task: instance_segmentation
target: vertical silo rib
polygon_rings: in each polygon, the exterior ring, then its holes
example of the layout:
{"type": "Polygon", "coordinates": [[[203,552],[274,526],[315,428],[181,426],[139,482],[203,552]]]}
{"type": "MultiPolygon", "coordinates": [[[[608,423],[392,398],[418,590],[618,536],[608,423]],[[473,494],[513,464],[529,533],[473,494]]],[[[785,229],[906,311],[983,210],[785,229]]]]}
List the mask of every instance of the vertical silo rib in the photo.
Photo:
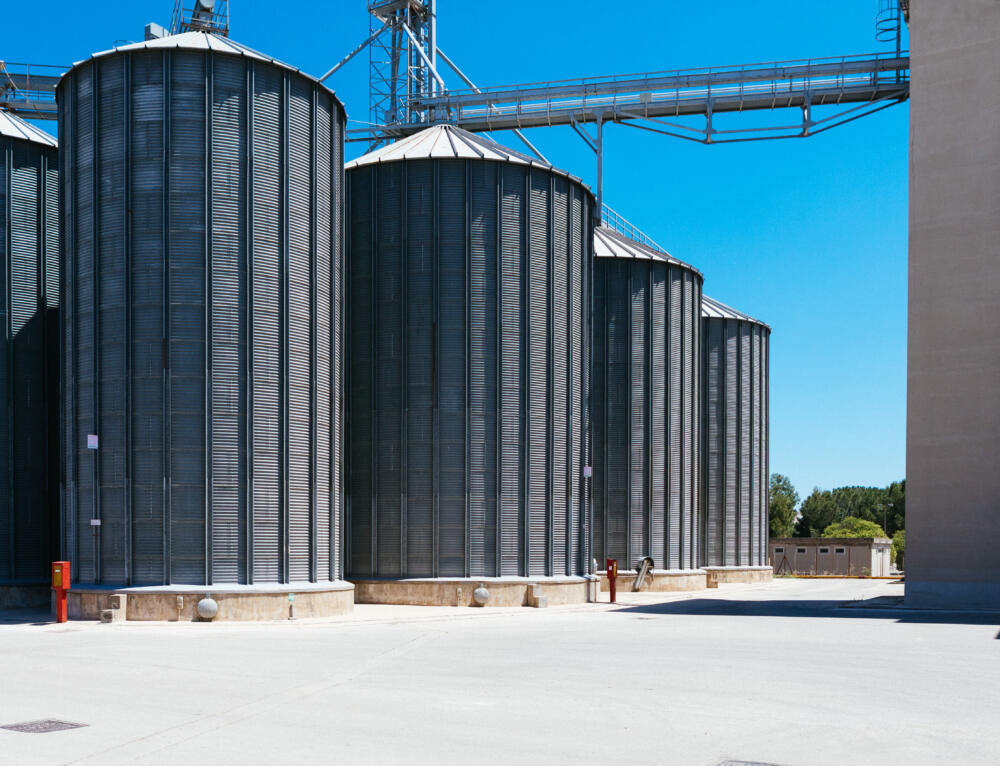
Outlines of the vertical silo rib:
{"type": "Polygon", "coordinates": [[[667,348],[666,321],[667,309],[666,290],[670,267],[657,265],[650,272],[650,313],[649,366],[651,378],[649,387],[650,397],[650,424],[651,444],[649,465],[650,521],[650,554],[659,568],[667,568],[666,522],[667,503],[666,490],[666,426],[667,411],[666,402],[667,392],[666,379],[674,360],[667,361],[667,348]]]}
{"type": "Polygon", "coordinates": [[[205,74],[205,87],[203,97],[205,171],[203,181],[204,226],[202,231],[205,265],[203,280],[204,289],[203,332],[203,361],[205,373],[202,382],[205,405],[203,440],[204,446],[203,475],[203,577],[205,583],[212,584],[212,475],[213,396],[212,381],[213,370],[212,327],[213,316],[212,283],[213,273],[211,228],[212,216],[213,163],[212,146],[212,122],[214,71],[211,58],[208,53],[202,55],[205,74]]]}
{"type": "Polygon", "coordinates": [[[743,566],[748,565],[750,553],[750,522],[752,511],[750,500],[751,492],[750,480],[752,467],[751,460],[751,419],[750,404],[752,392],[751,387],[750,338],[750,326],[740,322],[741,326],[739,351],[740,357],[739,399],[740,403],[740,543],[739,563],[743,566]]]}
{"type": "Polygon", "coordinates": [[[569,366],[572,358],[569,329],[572,319],[572,308],[569,297],[572,291],[572,276],[570,272],[569,190],[568,181],[561,177],[552,177],[550,189],[551,198],[549,215],[551,223],[550,252],[550,320],[552,337],[550,341],[550,413],[549,441],[551,450],[550,503],[552,507],[551,533],[552,543],[550,575],[566,575],[572,552],[570,536],[572,521],[570,486],[573,430],[569,366]]]}
{"type": "Polygon", "coordinates": [[[441,210],[437,201],[440,197],[440,163],[434,163],[432,171],[432,198],[433,215],[431,250],[431,310],[430,397],[430,405],[431,511],[431,574],[435,577],[440,575],[440,436],[439,401],[440,389],[439,385],[440,321],[440,286],[441,252],[440,248],[441,210]]]}
{"type": "Polygon", "coordinates": [[[74,83],[76,90],[74,104],[77,127],[74,136],[77,142],[74,148],[77,160],[74,170],[76,187],[74,197],[77,226],[75,247],[76,263],[75,283],[77,294],[76,331],[74,340],[76,376],[76,404],[78,437],[74,444],[77,466],[77,570],[80,582],[93,583],[96,579],[95,558],[96,536],[92,533],[90,523],[94,510],[94,476],[93,453],[87,450],[87,435],[94,432],[94,398],[95,378],[93,349],[94,341],[94,190],[94,118],[93,63],[87,69],[81,70],[74,83]]]}
{"type": "Polygon", "coordinates": [[[644,543],[642,554],[651,557],[656,563],[654,529],[655,506],[653,495],[653,416],[654,404],[653,395],[655,372],[653,357],[653,329],[654,323],[653,300],[653,283],[656,264],[650,263],[643,277],[645,296],[643,305],[644,313],[643,359],[645,384],[643,393],[644,417],[644,432],[642,485],[645,496],[643,527],[644,543]]]}
{"type": "Polygon", "coordinates": [[[204,233],[205,113],[205,60],[199,52],[183,52],[171,56],[170,141],[169,197],[171,236],[169,250],[169,310],[168,345],[170,381],[169,419],[171,507],[170,530],[170,567],[172,583],[199,583],[204,581],[205,423],[205,291],[206,259],[204,233]]]}
{"type": "Polygon", "coordinates": [[[750,481],[751,503],[751,547],[748,565],[755,566],[759,565],[760,543],[760,515],[761,511],[759,474],[760,456],[760,420],[759,397],[760,359],[760,329],[754,326],[751,330],[751,362],[750,383],[751,393],[750,400],[751,422],[751,464],[750,481]]]}
{"type": "Polygon", "coordinates": [[[309,275],[308,298],[309,326],[308,330],[309,354],[309,377],[307,382],[309,419],[308,424],[308,480],[309,526],[308,577],[311,582],[317,582],[319,531],[317,497],[318,465],[317,448],[319,420],[317,401],[317,378],[320,373],[317,359],[318,334],[317,327],[318,323],[317,254],[318,245],[317,192],[317,91],[310,87],[307,93],[309,129],[308,143],[309,185],[308,216],[309,259],[308,270],[309,275]]]}
{"type": "MultiPolygon", "coordinates": [[[[390,500],[386,504],[380,491],[377,519],[379,540],[384,526],[386,540],[393,532],[394,516],[397,512],[395,506],[398,496],[398,522],[395,527],[398,549],[398,563],[387,567],[380,559],[379,574],[405,576],[410,566],[408,539],[409,531],[408,504],[409,470],[408,458],[409,408],[408,343],[407,306],[409,287],[408,281],[409,225],[409,181],[408,166],[404,164],[397,169],[387,169],[384,176],[380,175],[380,194],[386,180],[393,177],[387,173],[398,173],[398,199],[390,203],[398,206],[398,240],[392,239],[393,215],[385,215],[389,238],[384,238],[379,223],[384,215],[381,211],[376,223],[379,246],[385,241],[391,246],[384,259],[393,266],[385,270],[391,280],[393,274],[398,274],[397,280],[386,285],[379,280],[376,305],[380,321],[384,312],[387,321],[380,325],[380,332],[376,334],[377,348],[383,349],[383,326],[392,328],[393,333],[398,333],[398,343],[390,336],[384,352],[380,351],[376,357],[379,365],[376,370],[380,386],[384,386],[383,366],[387,371],[389,367],[383,358],[383,352],[394,364],[393,374],[398,375],[398,412],[395,402],[387,400],[385,406],[379,406],[379,427],[385,429],[386,438],[390,438],[393,431],[400,433],[397,451],[393,455],[390,469],[399,471],[395,485],[387,488],[390,500]],[[383,301],[393,301],[393,296],[398,296],[397,305],[390,303],[383,308],[383,301]],[[386,513],[391,508],[392,515],[386,513]]],[[[381,478],[384,470],[379,462],[381,478]]]]}
{"type": "Polygon", "coordinates": [[[290,566],[291,561],[290,472],[289,450],[290,438],[290,408],[289,395],[290,391],[289,314],[290,303],[289,264],[290,253],[289,210],[290,191],[289,187],[290,99],[290,83],[286,73],[280,75],[281,87],[279,101],[280,120],[279,127],[279,237],[278,282],[279,286],[278,353],[279,411],[278,442],[280,532],[279,537],[280,582],[289,582],[291,577],[290,566]]]}
{"type": "Polygon", "coordinates": [[[123,498],[123,535],[124,583],[132,584],[135,578],[134,571],[133,521],[134,515],[134,470],[132,458],[134,447],[134,411],[132,363],[133,332],[132,269],[132,238],[129,224],[132,208],[132,156],[129,150],[131,144],[133,119],[131,108],[132,74],[132,59],[123,59],[123,84],[121,101],[123,112],[123,134],[120,149],[123,156],[123,178],[124,198],[122,203],[123,283],[122,287],[124,308],[123,313],[124,326],[122,336],[123,421],[123,444],[122,459],[124,479],[123,498]]]}
{"type": "Polygon", "coordinates": [[[701,320],[693,316],[693,278],[688,272],[682,276],[682,376],[683,395],[682,404],[683,419],[682,444],[682,465],[683,497],[684,505],[682,519],[684,550],[683,567],[690,568],[694,566],[694,503],[695,497],[692,472],[693,440],[693,416],[695,410],[693,392],[693,368],[692,361],[696,355],[693,349],[694,323],[701,320]]]}
{"type": "Polygon", "coordinates": [[[14,477],[13,458],[14,452],[12,419],[13,407],[12,366],[11,362],[12,344],[10,328],[10,219],[10,198],[12,147],[0,144],[0,159],[3,173],[0,177],[0,225],[4,226],[0,234],[0,245],[3,249],[2,293],[0,300],[3,346],[0,350],[0,388],[4,410],[0,423],[0,443],[2,462],[4,496],[1,532],[5,535],[7,542],[5,550],[0,551],[0,576],[15,577],[14,564],[16,553],[16,542],[13,532],[15,507],[13,487],[14,477]]]}
{"type": "Polygon", "coordinates": [[[241,228],[245,243],[244,263],[245,272],[241,286],[246,314],[246,320],[242,335],[245,357],[241,369],[245,382],[245,414],[242,420],[245,424],[245,457],[246,486],[243,494],[246,511],[245,534],[245,581],[249,584],[255,583],[255,540],[254,531],[256,524],[254,501],[255,495],[254,468],[255,464],[254,395],[254,373],[255,357],[253,345],[254,337],[254,260],[255,256],[254,239],[256,223],[255,217],[254,164],[252,150],[255,145],[254,121],[255,69],[253,62],[247,61],[243,116],[246,131],[245,140],[247,148],[242,162],[245,172],[243,191],[245,196],[246,216],[241,228]]]}
{"type": "MultiPolygon", "coordinates": [[[[131,59],[130,111],[132,119],[129,139],[131,212],[130,296],[132,323],[129,376],[133,389],[131,413],[135,424],[131,450],[133,508],[132,517],[134,584],[158,584],[163,581],[162,533],[163,529],[163,367],[163,325],[161,321],[164,257],[160,224],[163,206],[163,144],[160,129],[163,117],[162,63],[157,56],[147,54],[131,59]]],[[[72,316],[73,310],[67,306],[67,316],[72,316]]]]}
{"type": "Polygon", "coordinates": [[[670,484],[669,527],[668,531],[670,551],[668,568],[683,568],[683,546],[682,541],[684,532],[683,517],[683,494],[684,486],[682,474],[683,436],[683,424],[682,419],[684,390],[682,377],[683,363],[683,298],[682,293],[683,273],[678,270],[670,270],[670,311],[668,323],[670,330],[670,355],[678,362],[671,366],[671,377],[669,407],[670,416],[669,458],[670,484]]]}
{"type": "MultiPolygon", "coordinates": [[[[463,465],[462,469],[463,491],[463,576],[468,577],[472,575],[472,554],[471,461],[471,443],[470,438],[472,349],[471,330],[472,268],[472,240],[471,221],[472,217],[471,172],[470,164],[466,161],[462,163],[464,232],[463,255],[464,276],[463,285],[464,311],[463,364],[464,384],[462,392],[463,417],[462,450],[463,465]]],[[[478,534],[482,534],[481,526],[478,534]]]]}
{"type": "Polygon", "coordinates": [[[315,422],[312,411],[312,328],[314,321],[311,308],[313,279],[311,229],[312,215],[311,128],[311,87],[299,79],[288,79],[287,91],[288,95],[286,139],[287,164],[286,168],[287,228],[288,243],[286,336],[287,340],[287,429],[288,543],[287,548],[289,581],[305,582],[311,580],[312,519],[312,432],[315,422]]]}
{"type": "MultiPolygon", "coordinates": [[[[496,225],[493,242],[496,291],[496,331],[493,337],[495,344],[495,380],[496,384],[495,399],[497,417],[495,423],[495,452],[494,475],[495,500],[494,575],[499,576],[503,574],[502,559],[504,542],[502,517],[504,500],[502,482],[504,476],[503,465],[504,455],[503,428],[506,415],[504,404],[504,320],[505,305],[504,300],[504,250],[503,245],[504,223],[504,190],[502,166],[491,163],[490,166],[494,168],[494,195],[493,206],[495,211],[496,225]]],[[[490,244],[487,240],[486,248],[490,244]]]]}
{"type": "Polygon", "coordinates": [[[467,163],[471,214],[469,225],[470,260],[469,341],[469,467],[471,552],[470,575],[488,576],[499,574],[497,530],[498,486],[498,430],[501,426],[497,413],[498,370],[497,359],[497,338],[499,294],[497,218],[498,192],[496,163],[467,163]]]}
{"type": "Polygon", "coordinates": [[[351,174],[348,179],[350,190],[348,201],[350,224],[347,228],[349,247],[350,325],[349,394],[350,506],[350,561],[347,569],[353,574],[374,575],[373,539],[374,479],[374,412],[375,390],[373,383],[375,364],[373,355],[374,327],[371,321],[375,312],[371,291],[375,257],[374,238],[375,189],[373,181],[378,168],[374,165],[351,174]]]}
{"type": "Polygon", "coordinates": [[[343,307],[336,290],[341,278],[335,253],[342,252],[336,244],[336,233],[332,233],[332,207],[336,193],[331,185],[334,181],[337,166],[333,158],[332,121],[329,116],[335,109],[327,95],[317,92],[314,97],[314,190],[314,267],[316,278],[314,293],[316,324],[313,340],[316,372],[314,386],[315,430],[315,480],[314,497],[316,538],[315,575],[317,581],[338,579],[336,569],[338,565],[336,544],[337,528],[334,518],[338,505],[337,476],[341,469],[340,438],[336,437],[339,421],[336,410],[335,391],[339,391],[339,338],[342,331],[338,311],[343,307]]]}
{"type": "Polygon", "coordinates": [[[501,487],[501,506],[498,512],[501,528],[500,575],[523,575],[521,567],[522,553],[519,542],[522,538],[523,521],[521,507],[524,496],[522,480],[524,470],[522,445],[524,412],[522,396],[523,305],[522,300],[522,214],[524,173],[519,167],[504,163],[501,167],[501,249],[499,266],[501,270],[501,301],[500,364],[502,381],[500,394],[501,404],[500,428],[501,432],[499,479],[501,487]]]}
{"type": "Polygon", "coordinates": [[[548,355],[550,328],[549,321],[549,295],[551,291],[549,265],[548,175],[535,170],[529,170],[527,230],[527,255],[528,265],[525,284],[529,315],[525,328],[528,341],[527,351],[529,360],[526,388],[529,409],[527,443],[527,498],[528,518],[526,526],[527,575],[544,575],[548,573],[548,548],[550,527],[549,460],[549,374],[548,355]]]}
{"type": "Polygon", "coordinates": [[[276,201],[280,199],[279,100],[281,78],[274,70],[257,66],[254,73],[253,120],[253,274],[250,301],[253,308],[253,397],[252,404],[253,440],[253,566],[254,581],[281,582],[281,558],[279,554],[281,518],[279,487],[280,478],[279,335],[280,286],[278,278],[280,267],[280,222],[276,201]]]}
{"type": "Polygon", "coordinates": [[[469,385],[466,375],[468,331],[467,320],[467,254],[469,237],[466,226],[469,200],[466,182],[467,163],[461,159],[438,162],[438,195],[436,207],[438,219],[437,276],[436,284],[438,315],[436,324],[438,336],[436,370],[436,438],[438,489],[437,527],[438,550],[436,558],[438,576],[457,577],[468,576],[466,561],[467,542],[466,421],[466,398],[469,385]]]}
{"type": "MultiPolygon", "coordinates": [[[[435,577],[436,524],[434,491],[436,460],[436,444],[434,436],[435,354],[437,330],[436,311],[435,266],[437,221],[434,201],[437,189],[435,165],[427,159],[413,163],[406,163],[406,215],[407,237],[405,255],[405,301],[402,305],[406,355],[403,359],[406,402],[405,413],[406,437],[401,447],[406,451],[405,518],[407,567],[403,575],[435,577]]],[[[386,519],[387,528],[399,528],[402,519],[386,519]]]]}
{"type": "Polygon", "coordinates": [[[629,325],[628,344],[628,416],[629,432],[628,447],[627,500],[629,509],[626,554],[626,568],[635,568],[642,557],[648,553],[646,534],[648,503],[645,480],[647,431],[646,391],[648,382],[646,362],[647,327],[646,320],[648,296],[646,290],[649,265],[633,261],[629,266],[627,290],[629,299],[628,314],[629,325]]]}
{"type": "Polygon", "coordinates": [[[241,449],[244,439],[245,401],[246,374],[240,359],[245,350],[245,315],[241,307],[247,302],[242,276],[245,266],[245,240],[240,212],[245,202],[245,182],[242,156],[245,151],[245,65],[239,60],[217,56],[211,59],[212,73],[211,102],[210,208],[209,257],[210,269],[208,298],[210,361],[209,400],[211,531],[211,582],[238,583],[245,579],[240,562],[240,543],[245,533],[241,528],[241,519],[245,513],[241,449]]]}

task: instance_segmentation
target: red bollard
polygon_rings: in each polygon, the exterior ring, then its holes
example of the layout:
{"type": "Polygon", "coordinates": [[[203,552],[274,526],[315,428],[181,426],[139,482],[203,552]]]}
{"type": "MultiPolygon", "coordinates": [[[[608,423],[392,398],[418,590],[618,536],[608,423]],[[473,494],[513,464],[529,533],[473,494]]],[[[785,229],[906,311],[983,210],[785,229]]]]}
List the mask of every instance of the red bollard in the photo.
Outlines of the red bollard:
{"type": "Polygon", "coordinates": [[[57,623],[66,623],[68,618],[67,599],[67,592],[70,588],[71,579],[70,574],[70,562],[66,561],[57,561],[52,563],[51,568],[52,582],[51,586],[56,595],[56,619],[57,623]]]}
{"type": "Polygon", "coordinates": [[[616,580],[618,571],[617,570],[617,559],[606,559],[606,574],[608,579],[609,585],[610,603],[616,603],[616,580]]]}

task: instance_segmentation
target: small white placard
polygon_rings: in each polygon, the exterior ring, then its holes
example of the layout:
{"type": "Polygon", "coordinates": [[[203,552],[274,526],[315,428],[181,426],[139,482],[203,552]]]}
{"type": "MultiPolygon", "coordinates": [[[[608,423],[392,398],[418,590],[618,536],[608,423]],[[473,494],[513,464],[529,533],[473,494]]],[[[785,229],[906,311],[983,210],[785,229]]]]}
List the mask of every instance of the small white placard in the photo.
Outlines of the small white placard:
{"type": "Polygon", "coordinates": [[[91,519],[90,521],[90,525],[93,526],[101,526],[101,519],[91,519]]]}
{"type": "Polygon", "coordinates": [[[99,442],[98,435],[94,434],[87,434],[87,448],[91,450],[97,450],[99,442]]]}
{"type": "Polygon", "coordinates": [[[586,465],[583,469],[583,476],[586,478],[591,478],[593,474],[592,466],[586,465]]]}

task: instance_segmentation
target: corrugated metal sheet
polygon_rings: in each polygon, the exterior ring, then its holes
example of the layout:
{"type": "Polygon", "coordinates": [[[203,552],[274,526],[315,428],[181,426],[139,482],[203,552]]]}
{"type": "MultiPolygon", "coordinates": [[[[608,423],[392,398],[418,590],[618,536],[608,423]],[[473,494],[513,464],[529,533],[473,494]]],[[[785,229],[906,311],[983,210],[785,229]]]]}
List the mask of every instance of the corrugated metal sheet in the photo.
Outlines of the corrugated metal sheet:
{"type": "Polygon", "coordinates": [[[693,568],[700,564],[698,455],[700,434],[700,403],[698,385],[701,274],[687,264],[602,226],[595,229],[594,374],[593,416],[595,553],[602,568],[605,558],[618,558],[620,568],[633,568],[642,557],[651,556],[657,568],[693,568]]]}
{"type": "Polygon", "coordinates": [[[189,44],[139,44],[96,56],[65,74],[58,88],[61,127],[70,151],[64,153],[66,242],[63,385],[66,431],[66,549],[78,582],[120,584],[305,582],[335,578],[342,570],[331,530],[341,514],[337,450],[341,352],[332,322],[339,313],[340,207],[344,110],[327,89],[233,43],[200,35],[189,44]],[[87,449],[87,434],[99,436],[99,450],[87,449]]]}
{"type": "Polygon", "coordinates": [[[702,315],[702,359],[704,423],[704,444],[701,470],[704,492],[705,564],[717,566],[760,566],[766,564],[768,529],[768,373],[767,360],[770,329],[767,325],[710,298],[704,296],[702,315]]]}
{"type": "MultiPolygon", "coordinates": [[[[440,158],[432,151],[397,161],[356,162],[348,166],[350,337],[350,575],[386,577],[580,574],[585,564],[579,546],[567,542],[581,537],[585,505],[581,490],[586,432],[580,422],[584,393],[582,381],[590,350],[583,333],[574,344],[567,323],[586,330],[585,291],[590,265],[582,243],[589,240],[591,197],[584,187],[546,169],[519,163],[467,158],[451,149],[440,158]],[[575,428],[569,410],[576,408],[575,428]]],[[[453,135],[433,127],[422,140],[430,146],[453,135]]]]}
{"type": "Polygon", "coordinates": [[[4,270],[0,275],[0,582],[47,579],[49,563],[58,550],[58,409],[57,325],[58,291],[58,182],[55,140],[13,115],[0,110],[0,260],[4,270]]]}

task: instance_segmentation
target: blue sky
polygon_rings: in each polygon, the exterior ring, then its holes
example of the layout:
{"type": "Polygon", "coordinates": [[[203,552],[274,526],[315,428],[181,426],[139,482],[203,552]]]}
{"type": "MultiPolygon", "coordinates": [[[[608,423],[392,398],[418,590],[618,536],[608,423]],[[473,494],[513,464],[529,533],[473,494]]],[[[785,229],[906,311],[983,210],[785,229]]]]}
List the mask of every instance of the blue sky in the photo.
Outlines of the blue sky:
{"type": "MultiPolygon", "coordinates": [[[[705,146],[614,125],[605,134],[605,200],[674,254],[704,271],[706,293],[771,324],[771,468],[789,476],[803,496],[814,486],[887,483],[904,476],[908,106],[904,104],[808,139],[705,146]]],[[[687,2],[676,0],[630,6],[653,10],[639,14],[603,1],[507,0],[502,4],[439,0],[439,46],[480,85],[886,51],[874,38],[875,0],[808,3],[798,0],[687,2]]],[[[147,20],[169,25],[172,0],[107,5],[65,1],[46,3],[43,21],[36,4],[6,3],[0,36],[0,60],[65,65],[123,40],[139,40],[147,20]]],[[[231,0],[232,37],[316,75],[325,71],[368,34],[365,0],[334,0],[273,3],[231,0]]],[[[529,130],[529,137],[552,162],[594,183],[594,156],[570,129],[529,130]]],[[[367,55],[361,54],[330,81],[353,118],[367,120],[367,55]]],[[[519,147],[517,137],[497,132],[495,139],[519,147]]],[[[361,145],[348,146],[348,158],[359,154],[361,145]]]]}

